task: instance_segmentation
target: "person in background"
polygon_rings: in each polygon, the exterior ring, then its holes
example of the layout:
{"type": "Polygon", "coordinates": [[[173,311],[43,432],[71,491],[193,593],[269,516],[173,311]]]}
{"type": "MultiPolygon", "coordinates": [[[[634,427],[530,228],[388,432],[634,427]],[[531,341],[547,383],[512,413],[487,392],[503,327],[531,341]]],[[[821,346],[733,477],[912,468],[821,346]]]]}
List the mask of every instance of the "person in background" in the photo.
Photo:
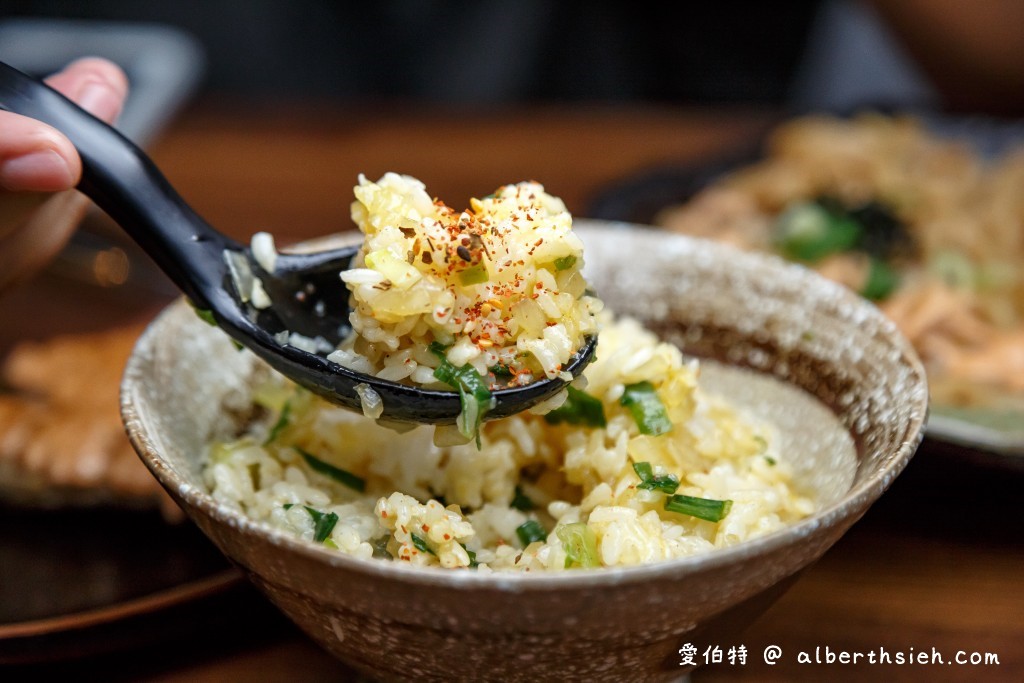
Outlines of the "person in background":
{"type": "MultiPolygon", "coordinates": [[[[0,289],[28,275],[56,253],[68,239],[87,205],[85,198],[73,190],[81,174],[81,162],[75,149],[64,136],[45,124],[7,111],[0,111],[0,289]]],[[[108,122],[114,122],[127,96],[128,81],[120,68],[106,59],[86,58],[74,62],[47,80],[50,85],[96,116],[108,122]]]]}
{"type": "Polygon", "coordinates": [[[867,5],[877,12],[880,22],[889,29],[941,96],[943,106],[952,111],[1010,117],[1024,117],[1024,3],[1019,0],[975,0],[969,3],[958,0],[868,0],[867,5]]]}

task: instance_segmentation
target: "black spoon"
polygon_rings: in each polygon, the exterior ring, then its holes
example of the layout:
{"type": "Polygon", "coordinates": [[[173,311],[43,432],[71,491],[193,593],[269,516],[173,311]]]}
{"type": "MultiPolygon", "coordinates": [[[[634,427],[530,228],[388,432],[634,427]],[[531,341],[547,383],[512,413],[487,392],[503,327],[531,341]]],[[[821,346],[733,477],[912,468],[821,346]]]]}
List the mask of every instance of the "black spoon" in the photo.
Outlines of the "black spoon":
{"type": "MultiPolygon", "coordinates": [[[[333,402],[360,412],[362,403],[354,387],[366,383],[382,398],[384,420],[441,424],[454,423],[461,410],[460,395],[454,391],[427,390],[357,373],[318,355],[288,344],[280,333],[295,332],[306,337],[323,337],[333,348],[349,333],[349,292],[338,274],[349,267],[357,246],[308,254],[279,254],[272,273],[265,272],[247,248],[213,229],[186,204],[145,154],[112,127],[94,117],[45,84],[0,61],[0,108],[48,123],[72,141],[82,160],[83,172],[78,188],[104,210],[148,253],[199,311],[208,311],[220,328],[290,379],[333,402]],[[238,290],[228,262],[237,270],[249,269],[261,281],[273,305],[258,311],[238,290]]],[[[486,415],[488,419],[509,416],[536,405],[561,390],[567,383],[560,379],[542,379],[528,385],[493,392],[494,406],[486,415]]],[[[590,337],[565,369],[577,377],[592,358],[597,339],[590,337]]]]}

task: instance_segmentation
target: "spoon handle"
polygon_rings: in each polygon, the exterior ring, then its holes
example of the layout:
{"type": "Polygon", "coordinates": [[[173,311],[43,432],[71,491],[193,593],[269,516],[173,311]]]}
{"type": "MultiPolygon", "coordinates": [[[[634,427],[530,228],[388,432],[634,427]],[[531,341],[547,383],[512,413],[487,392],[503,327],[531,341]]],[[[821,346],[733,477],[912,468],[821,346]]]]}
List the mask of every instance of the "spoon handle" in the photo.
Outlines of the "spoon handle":
{"type": "Polygon", "coordinates": [[[223,255],[224,249],[239,249],[238,244],[212,228],[195,213],[171,186],[147,155],[114,128],[94,117],[52,88],[0,61],[0,108],[44,122],[64,134],[76,148],[82,160],[83,173],[78,188],[110,216],[148,253],[179,288],[201,309],[216,306],[226,271],[223,255]]]}

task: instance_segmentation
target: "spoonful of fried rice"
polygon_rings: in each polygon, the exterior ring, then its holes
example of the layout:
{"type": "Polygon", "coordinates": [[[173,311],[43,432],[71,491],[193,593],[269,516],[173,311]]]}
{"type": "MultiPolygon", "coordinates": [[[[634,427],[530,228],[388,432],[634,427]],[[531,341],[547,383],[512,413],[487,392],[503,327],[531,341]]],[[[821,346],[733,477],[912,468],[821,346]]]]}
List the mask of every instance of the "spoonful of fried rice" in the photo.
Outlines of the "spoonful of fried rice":
{"type": "Polygon", "coordinates": [[[582,244],[571,230],[571,218],[561,203],[535,182],[506,186],[460,213],[430,198],[416,179],[389,173],[376,184],[360,179],[352,214],[364,235],[364,244],[310,253],[280,253],[264,233],[245,246],[210,227],[174,190],[152,161],[129,140],[39,81],[0,62],[0,108],[43,121],[70,138],[82,158],[83,174],[78,188],[110,215],[159,265],[203,317],[298,384],[330,400],[388,423],[455,424],[465,440],[478,433],[481,420],[508,416],[550,401],[578,376],[594,355],[600,302],[588,292],[582,276],[582,244]]]}

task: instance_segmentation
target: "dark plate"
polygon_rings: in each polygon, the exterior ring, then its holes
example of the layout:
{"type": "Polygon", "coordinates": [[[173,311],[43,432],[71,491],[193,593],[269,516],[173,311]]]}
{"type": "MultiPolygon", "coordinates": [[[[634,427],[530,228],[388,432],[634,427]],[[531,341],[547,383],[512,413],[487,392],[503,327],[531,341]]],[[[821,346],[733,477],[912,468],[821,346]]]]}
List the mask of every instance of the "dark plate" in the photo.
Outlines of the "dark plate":
{"type": "Polygon", "coordinates": [[[752,140],[742,144],[717,156],[688,164],[660,166],[643,171],[621,179],[607,186],[590,199],[585,215],[590,218],[649,226],[653,225],[659,212],[666,208],[687,202],[701,190],[729,172],[756,161],[761,157],[762,140],[752,140]]]}
{"type": "Polygon", "coordinates": [[[138,627],[146,616],[224,591],[241,580],[239,574],[191,523],[167,524],[157,511],[148,512],[110,509],[34,510],[0,505],[0,663],[7,664],[75,657],[133,646],[159,635],[158,631],[138,627]]]}
{"type": "MultiPolygon", "coordinates": [[[[651,226],[662,209],[687,202],[702,189],[724,175],[761,158],[765,139],[746,140],[720,156],[685,164],[662,166],[629,176],[609,185],[593,197],[587,208],[587,217],[651,226]]],[[[1024,469],[1024,415],[1016,410],[978,408],[966,409],[933,404],[925,438],[964,448],[971,462],[983,460],[1002,466],[1024,469]]],[[[984,157],[991,158],[1024,143],[1024,122],[996,120],[976,117],[966,118],[916,112],[917,116],[929,130],[940,136],[965,140],[984,157]]]]}

